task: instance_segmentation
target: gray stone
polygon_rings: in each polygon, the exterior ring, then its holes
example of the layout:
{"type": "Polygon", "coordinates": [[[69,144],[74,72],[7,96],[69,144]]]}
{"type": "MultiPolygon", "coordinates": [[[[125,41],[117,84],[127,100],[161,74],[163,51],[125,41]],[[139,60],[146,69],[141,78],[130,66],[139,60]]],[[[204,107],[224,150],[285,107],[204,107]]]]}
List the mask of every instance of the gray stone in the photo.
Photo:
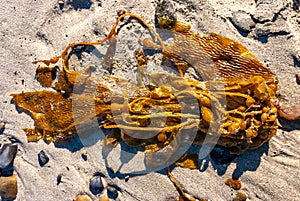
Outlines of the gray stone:
{"type": "Polygon", "coordinates": [[[172,20],[176,20],[176,18],[174,6],[172,2],[168,0],[158,0],[157,3],[155,11],[155,16],[157,19],[160,18],[167,18],[172,20]]]}
{"type": "Polygon", "coordinates": [[[17,144],[16,144],[13,142],[7,137],[3,135],[1,135],[0,138],[0,167],[1,169],[5,168],[11,164],[12,164],[16,155],[17,151],[17,144]]]}
{"type": "Polygon", "coordinates": [[[255,29],[255,33],[256,37],[263,37],[268,36],[271,32],[272,27],[272,23],[270,22],[262,24],[257,24],[255,29]]]}
{"type": "Polygon", "coordinates": [[[255,23],[252,19],[250,15],[244,11],[240,10],[238,11],[233,13],[231,20],[235,27],[241,31],[246,32],[251,32],[251,30],[255,27],[255,23]]]}

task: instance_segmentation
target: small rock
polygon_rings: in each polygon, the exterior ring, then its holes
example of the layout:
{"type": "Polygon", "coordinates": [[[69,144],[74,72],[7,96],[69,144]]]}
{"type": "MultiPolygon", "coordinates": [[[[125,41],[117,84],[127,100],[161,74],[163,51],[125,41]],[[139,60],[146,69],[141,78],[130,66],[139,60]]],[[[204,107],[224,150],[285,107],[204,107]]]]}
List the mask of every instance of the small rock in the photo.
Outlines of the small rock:
{"type": "Polygon", "coordinates": [[[18,192],[17,185],[17,180],[16,176],[10,176],[8,177],[0,177],[0,195],[3,200],[12,199],[16,199],[17,193],[18,192]]]}
{"type": "Polygon", "coordinates": [[[296,78],[296,82],[299,86],[300,84],[300,74],[296,74],[295,76],[296,78]]]}
{"type": "Polygon", "coordinates": [[[11,164],[12,164],[16,155],[17,151],[17,144],[16,144],[9,139],[8,137],[1,135],[0,138],[0,168],[2,169],[7,167],[11,164]]]}
{"type": "Polygon", "coordinates": [[[255,30],[255,34],[257,38],[260,37],[264,37],[268,36],[271,32],[272,27],[272,23],[270,22],[266,22],[268,23],[261,24],[257,24],[255,30]]]}
{"type": "Polygon", "coordinates": [[[229,186],[235,190],[239,190],[241,188],[242,184],[240,180],[236,179],[235,179],[229,178],[231,179],[227,179],[225,182],[225,184],[229,186]]]}
{"type": "Polygon", "coordinates": [[[292,121],[299,120],[300,118],[300,105],[293,105],[289,106],[281,107],[280,108],[278,111],[278,115],[281,117],[286,119],[287,120],[292,121]]]}
{"type": "Polygon", "coordinates": [[[92,4],[92,1],[90,0],[71,0],[67,1],[67,4],[71,5],[75,10],[86,9],[90,9],[92,4]]]}
{"type": "Polygon", "coordinates": [[[242,190],[238,190],[236,193],[236,197],[232,200],[235,201],[246,201],[248,197],[246,193],[242,190]]]}
{"type": "Polygon", "coordinates": [[[90,183],[89,186],[90,190],[94,195],[99,194],[103,191],[104,187],[104,185],[103,185],[101,176],[94,176],[94,177],[90,179],[90,183]]]}
{"type": "Polygon", "coordinates": [[[59,174],[57,177],[57,185],[59,185],[62,181],[62,174],[59,174]]]}
{"type": "MultiPolygon", "coordinates": [[[[298,48],[294,48],[296,49],[291,50],[290,54],[291,54],[293,61],[295,67],[300,67],[300,47],[298,48]]],[[[300,24],[300,21],[299,22],[300,24]]]]}
{"type": "Polygon", "coordinates": [[[0,122],[0,134],[4,134],[3,133],[5,129],[5,123],[4,122],[0,122]]]}
{"type": "Polygon", "coordinates": [[[42,167],[49,162],[49,158],[44,151],[45,150],[41,150],[38,154],[38,160],[41,167],[42,167]]]}
{"type": "Polygon", "coordinates": [[[299,11],[300,5],[300,0],[293,0],[293,10],[297,11],[298,9],[299,11]]]}
{"type": "Polygon", "coordinates": [[[233,13],[233,15],[231,19],[235,27],[241,31],[246,32],[251,32],[251,30],[255,27],[255,23],[252,19],[250,15],[244,11],[240,10],[238,11],[233,13]]]}
{"type": "Polygon", "coordinates": [[[119,17],[127,12],[126,11],[125,9],[120,9],[116,11],[118,12],[117,13],[118,17],[119,17]]]}
{"type": "Polygon", "coordinates": [[[98,6],[102,7],[102,0],[96,0],[97,3],[98,1],[98,6]]]}
{"type": "Polygon", "coordinates": [[[66,3],[62,0],[59,0],[58,2],[60,10],[62,10],[64,8],[65,4],[66,3]]]}
{"type": "Polygon", "coordinates": [[[118,191],[114,186],[110,185],[107,187],[108,197],[109,197],[113,199],[116,199],[118,196],[118,191]]]}
{"type": "Polygon", "coordinates": [[[88,157],[88,154],[86,150],[82,150],[81,152],[81,156],[84,161],[87,161],[88,157]]]}
{"type": "Polygon", "coordinates": [[[86,195],[79,195],[73,200],[76,201],[92,201],[92,199],[86,195]]]}
{"type": "Polygon", "coordinates": [[[99,201],[109,201],[109,198],[105,195],[103,195],[99,197],[99,201]]]}
{"type": "Polygon", "coordinates": [[[155,14],[156,26],[158,26],[157,20],[160,18],[166,18],[171,20],[175,20],[178,18],[176,18],[174,6],[172,2],[168,0],[158,0],[157,3],[155,10],[155,14]]]}

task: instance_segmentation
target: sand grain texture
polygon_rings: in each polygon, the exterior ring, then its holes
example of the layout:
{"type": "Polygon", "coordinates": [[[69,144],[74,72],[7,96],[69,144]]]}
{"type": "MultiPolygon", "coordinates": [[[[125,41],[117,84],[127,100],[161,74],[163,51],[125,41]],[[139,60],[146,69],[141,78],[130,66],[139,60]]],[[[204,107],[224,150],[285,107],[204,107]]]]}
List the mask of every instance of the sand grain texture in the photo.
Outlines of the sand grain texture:
{"type": "MultiPolygon", "coordinates": [[[[149,24],[154,24],[155,5],[154,1],[147,0],[143,1],[111,1],[86,1],[74,0],[59,4],[57,0],[14,0],[5,0],[0,9],[0,42],[1,62],[0,73],[1,77],[0,88],[1,93],[0,106],[0,122],[6,122],[4,134],[12,136],[20,140],[20,146],[14,164],[18,182],[18,192],[16,201],[44,201],[53,200],[70,201],[80,194],[87,194],[96,201],[96,196],[90,192],[88,183],[93,174],[98,171],[106,175],[108,182],[114,183],[122,190],[117,199],[126,201],[147,200],[153,201],[158,200],[163,201],[178,197],[176,190],[165,174],[151,173],[126,179],[117,177],[106,169],[103,158],[94,161],[92,154],[88,152],[86,161],[81,155],[87,150],[76,139],[66,144],[47,144],[41,141],[37,143],[28,143],[22,128],[33,126],[33,120],[24,113],[18,113],[8,94],[43,89],[34,78],[37,65],[30,63],[37,59],[48,59],[55,55],[60,55],[68,43],[76,41],[95,41],[103,38],[109,31],[116,19],[116,10],[123,9],[142,16],[149,24]],[[49,162],[42,168],[39,164],[37,154],[44,149],[49,158],[49,162]],[[61,183],[57,182],[57,175],[61,175],[61,183]]],[[[175,0],[174,6],[178,19],[191,24],[193,31],[207,34],[215,32],[238,41],[245,46],[264,63],[269,66],[280,80],[278,93],[283,104],[300,104],[300,89],[295,80],[295,74],[300,74],[300,10],[295,1],[288,0],[270,1],[237,1],[231,0],[179,1],[175,0]],[[241,33],[232,22],[231,18],[238,9],[250,14],[256,23],[249,34],[241,33]]],[[[300,152],[299,147],[300,139],[299,122],[291,122],[280,120],[282,127],[269,142],[257,150],[247,152],[238,157],[228,166],[217,165],[211,162],[210,158],[203,162],[200,170],[183,169],[178,167],[173,170],[173,174],[188,193],[201,198],[213,200],[232,200],[236,193],[224,184],[225,180],[232,177],[238,177],[242,182],[242,189],[248,196],[248,200],[299,200],[300,196],[300,152]]],[[[134,49],[137,39],[133,37],[137,35],[141,26],[129,23],[127,27],[133,28],[137,32],[126,38],[127,29],[123,28],[119,36],[124,39],[122,43],[134,49]]],[[[135,67],[130,65],[131,59],[126,62],[116,64],[117,68],[112,71],[117,76],[130,77],[135,67]]]]}

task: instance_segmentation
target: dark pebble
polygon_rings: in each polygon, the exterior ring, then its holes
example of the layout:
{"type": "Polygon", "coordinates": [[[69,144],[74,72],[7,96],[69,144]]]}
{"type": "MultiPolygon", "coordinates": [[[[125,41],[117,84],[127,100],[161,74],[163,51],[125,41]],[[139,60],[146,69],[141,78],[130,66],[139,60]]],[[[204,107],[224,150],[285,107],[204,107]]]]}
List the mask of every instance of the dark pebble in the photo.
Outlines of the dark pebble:
{"type": "Polygon", "coordinates": [[[81,154],[82,159],[85,161],[87,161],[87,155],[85,154],[81,154]]]}
{"type": "Polygon", "coordinates": [[[59,174],[57,177],[57,185],[59,185],[62,181],[62,174],[59,174]]]}
{"type": "Polygon", "coordinates": [[[293,10],[298,11],[300,7],[300,0],[293,0],[293,10]]]}
{"type": "Polygon", "coordinates": [[[91,178],[90,181],[89,187],[91,192],[95,195],[99,194],[103,191],[104,187],[101,179],[101,176],[95,176],[91,178]]]}
{"type": "Polygon", "coordinates": [[[300,74],[296,74],[295,77],[296,75],[296,82],[299,86],[300,84],[300,74]]]}
{"type": "Polygon", "coordinates": [[[118,196],[118,191],[114,186],[110,185],[107,187],[108,197],[112,199],[116,199],[118,196]]]}
{"type": "Polygon", "coordinates": [[[39,165],[42,167],[49,162],[49,158],[44,151],[45,150],[41,150],[38,154],[38,157],[39,165]]]}

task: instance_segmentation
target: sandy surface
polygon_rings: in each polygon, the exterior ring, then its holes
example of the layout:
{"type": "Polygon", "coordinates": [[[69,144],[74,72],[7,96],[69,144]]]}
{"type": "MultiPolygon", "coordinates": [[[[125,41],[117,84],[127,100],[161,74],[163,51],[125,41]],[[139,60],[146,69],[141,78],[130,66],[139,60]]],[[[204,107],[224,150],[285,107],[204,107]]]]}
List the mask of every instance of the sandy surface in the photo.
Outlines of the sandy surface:
{"type": "MultiPolygon", "coordinates": [[[[15,169],[14,174],[18,176],[18,193],[17,200],[38,201],[58,200],[69,201],[79,194],[87,194],[95,201],[98,198],[89,191],[89,180],[95,172],[101,172],[106,176],[106,180],[118,186],[121,190],[117,199],[129,201],[139,200],[160,201],[178,199],[178,193],[163,171],[136,176],[131,176],[128,180],[121,176],[111,173],[106,167],[100,153],[99,157],[87,147],[82,147],[78,138],[66,144],[55,145],[53,143],[47,144],[42,141],[35,143],[28,143],[22,128],[33,126],[33,120],[24,113],[18,113],[8,94],[43,89],[34,78],[36,66],[30,62],[39,59],[47,59],[62,52],[68,43],[76,41],[93,41],[101,39],[108,33],[116,18],[116,10],[123,8],[128,11],[142,16],[150,24],[154,25],[155,2],[150,0],[140,1],[115,1],[111,0],[103,1],[87,1],[74,0],[60,8],[57,0],[7,0],[2,2],[0,10],[0,39],[1,65],[0,70],[1,78],[0,121],[6,122],[5,135],[12,136],[20,140],[18,153],[14,163],[15,169]],[[41,150],[45,151],[51,160],[44,167],[40,167],[37,155],[41,150]],[[62,181],[57,185],[57,175],[62,175],[62,181]],[[81,156],[87,153],[87,161],[81,156]]],[[[177,19],[191,24],[193,31],[206,34],[215,32],[236,40],[244,45],[275,72],[280,81],[278,94],[283,104],[300,104],[300,88],[295,79],[295,74],[300,72],[300,20],[299,1],[285,0],[271,1],[265,0],[253,1],[216,0],[196,1],[173,1],[177,19]],[[237,10],[243,10],[261,21],[256,23],[248,35],[241,34],[232,23],[230,19],[237,10]]],[[[281,127],[269,143],[254,151],[249,151],[239,156],[229,165],[216,165],[208,157],[200,170],[191,170],[178,167],[173,170],[174,175],[188,193],[197,197],[213,200],[232,200],[235,196],[235,191],[224,184],[224,180],[233,176],[238,176],[243,184],[242,188],[248,196],[248,200],[300,200],[300,152],[299,147],[300,139],[299,122],[289,122],[281,120],[281,127]]],[[[117,76],[130,77],[134,69],[129,60],[123,64],[118,64],[122,69],[112,71],[117,76]]],[[[137,35],[140,25],[130,24],[120,34],[122,39],[126,39],[126,31],[137,35]]],[[[131,45],[126,40],[123,44],[131,45]]]]}

